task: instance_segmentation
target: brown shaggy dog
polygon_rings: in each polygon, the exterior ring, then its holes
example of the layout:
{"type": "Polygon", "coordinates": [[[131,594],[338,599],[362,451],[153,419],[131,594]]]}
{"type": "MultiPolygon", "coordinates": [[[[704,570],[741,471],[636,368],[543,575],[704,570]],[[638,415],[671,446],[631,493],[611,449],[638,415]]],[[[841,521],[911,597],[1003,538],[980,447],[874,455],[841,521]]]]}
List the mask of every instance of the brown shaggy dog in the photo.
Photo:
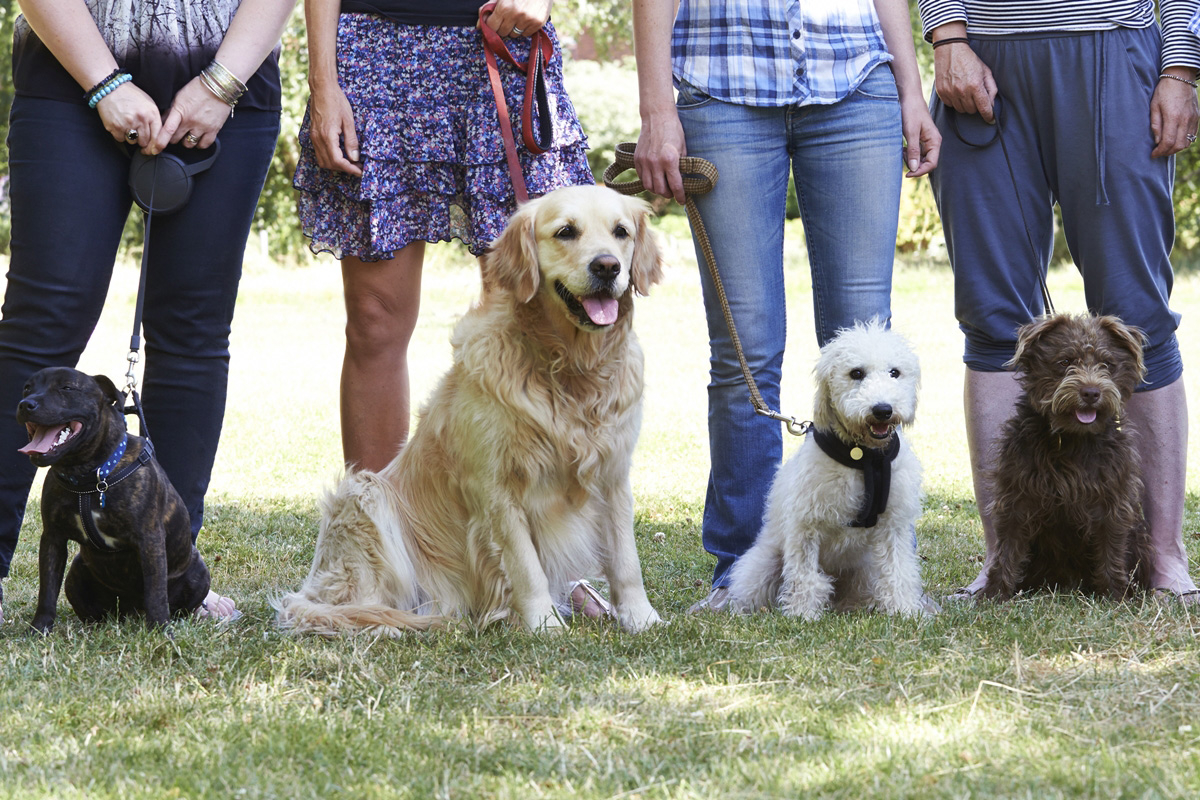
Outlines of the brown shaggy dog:
{"type": "Polygon", "coordinates": [[[565,599],[572,581],[601,569],[609,581],[616,617],[626,630],[639,630],[660,620],[646,597],[634,540],[630,465],[641,417],[643,356],[632,329],[633,296],[660,279],[660,254],[647,226],[648,204],[599,186],[562,189],[523,205],[482,260],[482,298],[457,324],[452,339],[454,363],[422,410],[414,436],[381,473],[350,472],[326,501],[313,564],[302,588],[278,601],[278,623],[295,631],[328,634],[370,629],[389,634],[428,628],[460,616],[482,625],[513,612],[531,630],[561,627],[554,603],[565,599]]]}
{"type": "Polygon", "coordinates": [[[1018,591],[1046,587],[1080,589],[1118,599],[1126,596],[1131,580],[1145,587],[1145,565],[1149,550],[1141,506],[1142,482],[1129,431],[1122,428],[1123,407],[1144,375],[1141,331],[1125,326],[1117,317],[1061,314],[1043,317],[1022,327],[1012,365],[1018,370],[1022,391],[1014,416],[1008,421],[991,476],[994,494],[991,510],[998,543],[983,595],[1003,601],[1018,591]]]}

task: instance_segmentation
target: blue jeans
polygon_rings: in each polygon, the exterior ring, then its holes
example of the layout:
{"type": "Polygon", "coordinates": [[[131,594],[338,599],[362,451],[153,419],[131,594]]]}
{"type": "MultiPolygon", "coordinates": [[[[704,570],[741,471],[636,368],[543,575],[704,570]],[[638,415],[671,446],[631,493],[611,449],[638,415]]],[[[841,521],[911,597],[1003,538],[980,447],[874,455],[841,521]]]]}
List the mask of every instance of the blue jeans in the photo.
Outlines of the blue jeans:
{"type": "MultiPolygon", "coordinates": [[[[76,364],[101,314],[122,232],[132,203],[127,181],[130,160],[85,105],[18,96],[11,109],[9,138],[12,221],[11,259],[0,325],[0,577],[7,576],[35,470],[28,458],[16,452],[28,439],[13,417],[25,382],[33,372],[48,366],[76,364]]],[[[144,373],[141,394],[157,457],[187,506],[195,536],[202,522],[203,502],[214,460],[224,414],[229,356],[229,336],[246,240],[279,132],[279,113],[242,109],[220,130],[221,154],[209,170],[195,177],[193,194],[183,211],[153,218],[144,317],[144,373]]],[[[111,377],[121,387],[124,350],[110,353],[111,377]]]]}
{"type": "MultiPolygon", "coordinates": [[[[712,161],[720,174],[714,191],[695,199],[709,235],[744,353],[766,404],[778,409],[786,331],[783,264],[783,235],[789,167],[794,175],[810,260],[817,339],[822,346],[840,329],[874,317],[890,321],[890,296],[902,170],[902,134],[897,91],[891,70],[883,66],[872,71],[854,92],[836,104],[765,108],[723,103],[684,83],[679,90],[677,107],[686,138],[687,154],[712,161]]],[[[755,414],[704,258],[697,247],[710,342],[709,431],[711,468],[702,527],[704,548],[717,558],[714,585],[723,585],[732,562],[752,545],[761,527],[766,495],[782,456],[781,424],[755,414]]]]}

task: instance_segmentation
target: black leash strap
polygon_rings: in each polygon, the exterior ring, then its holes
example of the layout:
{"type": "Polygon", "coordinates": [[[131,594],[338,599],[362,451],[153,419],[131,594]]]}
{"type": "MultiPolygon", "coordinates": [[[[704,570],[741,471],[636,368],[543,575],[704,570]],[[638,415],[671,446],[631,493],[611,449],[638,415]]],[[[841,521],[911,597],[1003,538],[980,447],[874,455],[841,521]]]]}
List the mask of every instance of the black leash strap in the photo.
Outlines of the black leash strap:
{"type": "Polygon", "coordinates": [[[1046,313],[1054,314],[1054,306],[1043,273],[1043,268],[1021,200],[1019,188],[1003,136],[1002,111],[1001,97],[997,94],[993,101],[994,132],[990,138],[983,142],[977,143],[969,140],[960,132],[958,113],[951,106],[943,104],[956,137],[964,144],[974,149],[985,149],[999,141],[1005,163],[1014,191],[1014,195],[1022,221],[1033,267],[1038,278],[1046,313]]]}
{"type": "MultiPolygon", "coordinates": [[[[139,421],[140,435],[147,440],[148,447],[150,438],[140,397],[136,387],[137,381],[135,369],[140,359],[141,330],[147,280],[148,260],[154,204],[154,191],[157,181],[152,181],[151,186],[149,209],[143,210],[144,231],[139,280],[129,352],[127,356],[128,366],[126,380],[125,394],[132,399],[132,405],[123,407],[124,414],[136,413],[139,421]]],[[[158,163],[157,158],[152,168],[156,176],[158,163]]]]}

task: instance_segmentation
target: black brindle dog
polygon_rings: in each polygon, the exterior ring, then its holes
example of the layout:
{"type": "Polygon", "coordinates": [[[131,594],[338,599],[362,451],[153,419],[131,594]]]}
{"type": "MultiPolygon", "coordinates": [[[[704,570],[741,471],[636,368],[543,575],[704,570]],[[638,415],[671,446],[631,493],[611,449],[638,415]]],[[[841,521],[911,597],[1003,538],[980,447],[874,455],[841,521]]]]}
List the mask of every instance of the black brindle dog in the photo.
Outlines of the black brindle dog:
{"type": "Polygon", "coordinates": [[[206,597],[210,582],[209,570],[192,542],[188,510],[156,460],[148,439],[127,434],[122,395],[106,376],[92,377],[71,368],[55,367],[36,372],[26,383],[16,419],[27,427],[31,442],[21,450],[35,465],[51,467],[43,488],[41,507],[43,526],[39,557],[39,598],[32,626],[44,634],[53,627],[67,556],[67,540],[81,544],[66,578],[65,593],[76,614],[84,621],[96,622],[113,613],[121,617],[144,612],[149,627],[166,626],[171,616],[183,616],[196,610],[206,597]]]}

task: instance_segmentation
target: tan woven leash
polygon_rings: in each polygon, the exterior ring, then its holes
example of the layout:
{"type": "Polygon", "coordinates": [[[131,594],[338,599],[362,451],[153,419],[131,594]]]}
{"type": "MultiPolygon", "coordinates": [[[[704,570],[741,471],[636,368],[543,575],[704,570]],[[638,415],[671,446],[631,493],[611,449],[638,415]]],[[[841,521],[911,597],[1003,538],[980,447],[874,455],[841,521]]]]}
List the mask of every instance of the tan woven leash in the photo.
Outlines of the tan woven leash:
{"type": "MultiPolygon", "coordinates": [[[[807,433],[809,423],[797,421],[795,417],[771,410],[762,397],[745,357],[707,233],[693,196],[706,194],[714,188],[718,178],[717,170],[711,162],[696,157],[682,157],[680,161],[687,216],[707,264],[740,365],[756,413],[784,423],[792,435],[801,436],[807,433]]],[[[615,162],[605,169],[603,179],[606,186],[622,194],[631,195],[645,191],[641,179],[619,182],[614,179],[622,173],[634,168],[635,143],[627,142],[616,145],[615,162]]]]}

